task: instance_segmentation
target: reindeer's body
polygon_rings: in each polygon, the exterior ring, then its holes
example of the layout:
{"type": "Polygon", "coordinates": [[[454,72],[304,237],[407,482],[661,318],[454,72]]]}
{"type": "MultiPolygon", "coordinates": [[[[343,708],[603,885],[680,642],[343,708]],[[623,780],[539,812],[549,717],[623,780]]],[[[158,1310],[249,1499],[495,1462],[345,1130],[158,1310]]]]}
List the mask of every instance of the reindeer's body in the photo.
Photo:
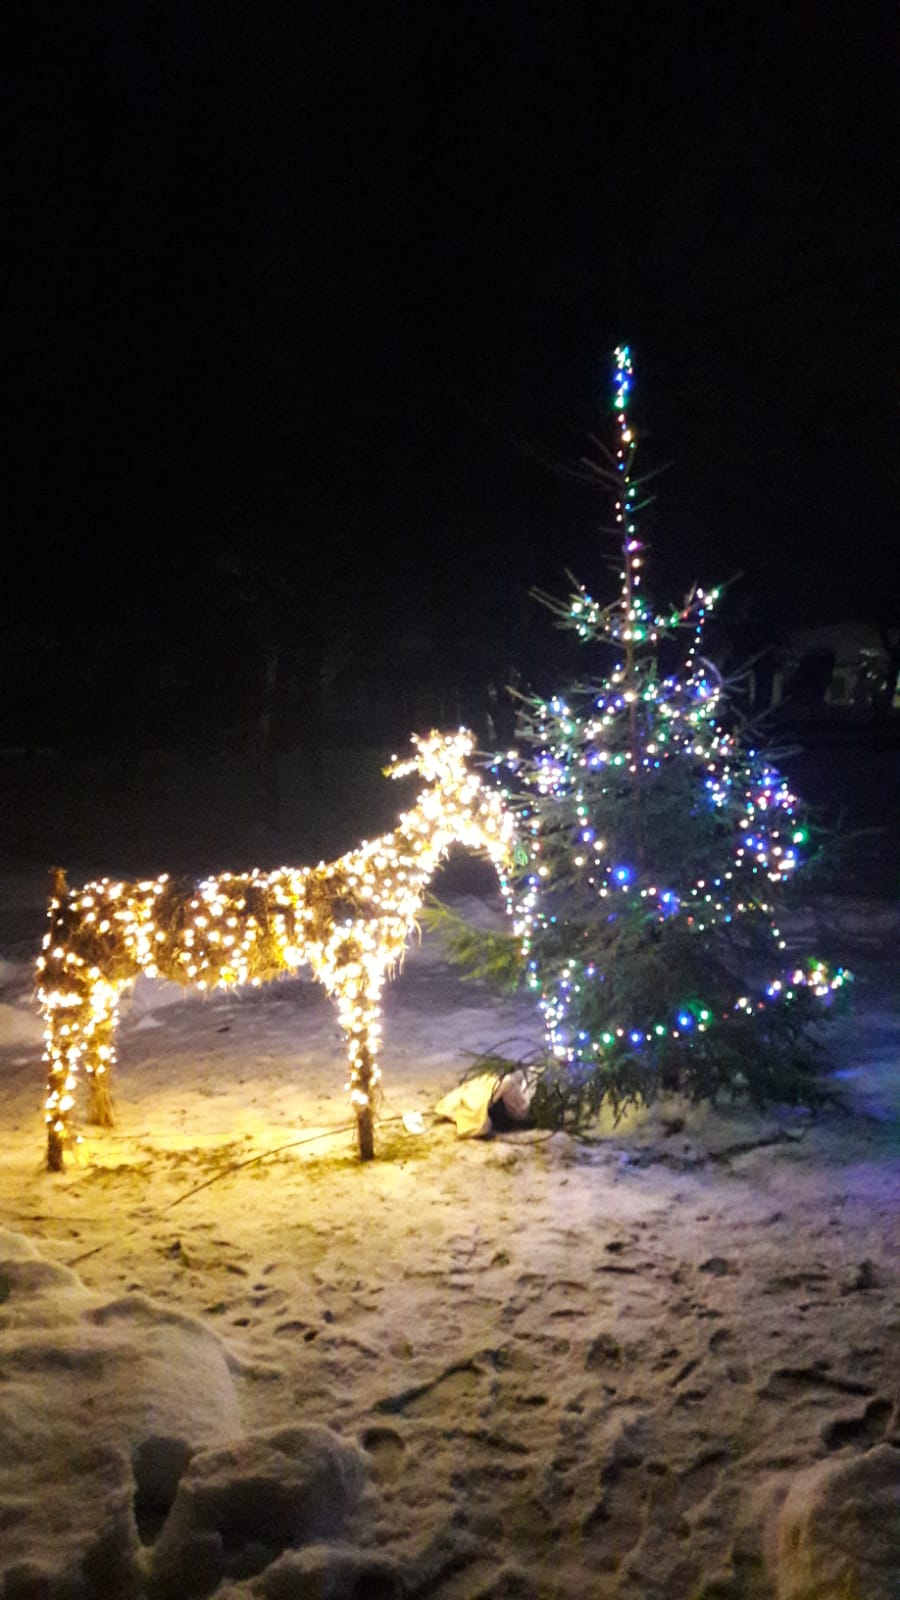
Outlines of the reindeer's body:
{"type": "Polygon", "coordinates": [[[245,983],[260,984],[307,964],[336,1002],[339,1020],[348,1042],[351,1097],[357,1113],[360,1155],[373,1155],[373,1099],[379,1078],[378,1053],[382,989],[402,956],[429,881],[455,841],[487,852],[498,867],[508,851],[509,825],[499,794],[485,789],[464,763],[473,743],[467,734],[416,740],[416,756],[389,769],[396,777],[419,771],[429,782],[414,808],[401,816],[396,832],[364,844],[333,863],[308,868],[229,874],[186,885],[165,877],[133,884],[98,882],[73,891],[60,886],[50,906],[51,928],[40,963],[39,997],[46,1023],[48,1165],[57,1171],[63,1165],[79,1069],[91,1083],[91,1120],[111,1124],[110,1083],[119,997],[140,973],[206,989],[245,983]]]}

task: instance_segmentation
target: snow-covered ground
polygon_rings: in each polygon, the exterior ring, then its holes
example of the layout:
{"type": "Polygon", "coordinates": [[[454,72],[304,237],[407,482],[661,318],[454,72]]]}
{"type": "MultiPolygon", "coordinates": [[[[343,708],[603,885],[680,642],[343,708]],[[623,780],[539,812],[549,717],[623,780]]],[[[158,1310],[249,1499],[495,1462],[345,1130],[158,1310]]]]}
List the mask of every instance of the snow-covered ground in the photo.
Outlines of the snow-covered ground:
{"type": "Polygon", "coordinates": [[[32,961],[43,930],[41,876],[12,864],[0,877],[0,1067],[4,1093],[0,1212],[0,1585],[3,1600],[147,1600],[427,1597],[434,1600],[897,1600],[900,1595],[900,1021],[896,1012],[898,915],[887,901],[832,898],[796,924],[804,945],[845,958],[857,973],[852,1012],[833,1025],[832,1052],[846,1107],[821,1114],[728,1112],[666,1102],[585,1142],[529,1132],[465,1141],[431,1112],[480,1049],[524,1053],[537,1035],[527,1002],[501,1002],[456,978],[431,935],[413,950],[387,997],[379,1160],[360,1166],[348,1122],[340,1037],[328,998],[307,978],[205,1000],[141,981],[121,1026],[116,1129],[85,1140],[79,1162],[57,1177],[42,1170],[40,1028],[31,1003],[32,961]],[[403,1126],[406,1111],[422,1113],[424,1134],[403,1126]]]}

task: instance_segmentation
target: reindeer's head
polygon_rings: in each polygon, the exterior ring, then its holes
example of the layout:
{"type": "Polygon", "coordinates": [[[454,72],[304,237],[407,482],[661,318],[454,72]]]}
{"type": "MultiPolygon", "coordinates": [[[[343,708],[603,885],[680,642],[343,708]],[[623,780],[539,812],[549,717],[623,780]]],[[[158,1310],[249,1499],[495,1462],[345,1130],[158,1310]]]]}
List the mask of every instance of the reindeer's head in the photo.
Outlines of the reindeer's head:
{"type": "Polygon", "coordinates": [[[435,731],[426,736],[413,735],[411,740],[415,752],[404,761],[395,757],[385,769],[386,775],[399,778],[419,773],[430,783],[451,788],[461,786],[469,774],[467,763],[475,747],[473,736],[464,728],[453,734],[445,734],[435,731]]]}
{"type": "Polygon", "coordinates": [[[430,787],[423,792],[420,801],[421,811],[439,828],[468,848],[486,851],[498,868],[509,858],[512,833],[512,818],[499,791],[486,787],[479,774],[471,769],[468,762],[475,748],[473,736],[464,728],[453,734],[431,733],[427,736],[413,736],[414,754],[405,760],[393,760],[384,772],[394,778],[420,773],[430,787]]]}

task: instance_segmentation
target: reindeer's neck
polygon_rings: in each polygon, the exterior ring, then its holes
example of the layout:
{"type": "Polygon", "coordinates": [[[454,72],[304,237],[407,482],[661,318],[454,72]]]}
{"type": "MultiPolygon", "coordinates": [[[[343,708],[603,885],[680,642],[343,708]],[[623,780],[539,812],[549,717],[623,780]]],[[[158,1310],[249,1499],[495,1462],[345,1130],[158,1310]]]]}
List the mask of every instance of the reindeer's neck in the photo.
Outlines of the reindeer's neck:
{"type": "Polygon", "coordinates": [[[433,871],[446,854],[451,844],[461,837],[463,825],[468,821],[468,815],[453,795],[446,795],[439,789],[428,789],[421,794],[415,806],[402,814],[395,836],[405,855],[414,857],[433,871]]]}

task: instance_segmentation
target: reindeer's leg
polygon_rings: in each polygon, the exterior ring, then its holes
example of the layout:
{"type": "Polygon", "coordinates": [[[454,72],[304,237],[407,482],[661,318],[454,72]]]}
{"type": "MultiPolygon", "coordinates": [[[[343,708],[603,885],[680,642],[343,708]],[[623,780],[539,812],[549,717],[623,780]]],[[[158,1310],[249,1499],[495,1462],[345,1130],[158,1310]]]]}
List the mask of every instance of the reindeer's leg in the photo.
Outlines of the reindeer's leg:
{"type": "Polygon", "coordinates": [[[363,1107],[357,1106],[357,1134],[359,1155],[362,1161],[374,1159],[374,1118],[371,1103],[363,1107]]]}
{"type": "Polygon", "coordinates": [[[64,1158],[65,1142],[63,1134],[60,1130],[59,1124],[50,1124],[48,1128],[48,1139],[46,1165],[49,1172],[60,1172],[64,1170],[64,1158]]]}
{"type": "Polygon", "coordinates": [[[79,1072],[83,1070],[90,1085],[89,1120],[110,1127],[113,1121],[110,1091],[110,1075],[114,1059],[114,1040],[120,984],[86,979],[64,989],[47,990],[42,997],[45,1025],[45,1059],[48,1063],[48,1088],[45,1110],[48,1132],[47,1167],[55,1172],[63,1169],[65,1151],[72,1139],[71,1123],[79,1072]]]}
{"type": "Polygon", "coordinates": [[[357,963],[351,963],[348,968],[340,969],[332,977],[330,986],[337,1000],[340,1023],[348,1041],[349,1087],[357,1121],[358,1154],[363,1161],[374,1157],[374,1107],[380,1075],[377,1059],[380,1040],[380,1000],[384,979],[383,973],[366,969],[357,963]]]}
{"type": "Polygon", "coordinates": [[[97,1126],[111,1128],[114,1124],[114,1120],[110,1073],[107,1066],[88,1073],[90,1092],[88,1111],[88,1121],[97,1126]]]}
{"type": "Polygon", "coordinates": [[[48,1063],[48,1080],[45,1113],[48,1133],[47,1166],[49,1171],[63,1171],[65,1151],[71,1142],[71,1118],[75,1103],[75,1092],[84,1049],[82,1024],[86,1009],[86,995],[82,987],[61,988],[43,991],[40,998],[45,1022],[44,1034],[45,1040],[44,1060],[48,1063]]]}
{"type": "Polygon", "coordinates": [[[344,1025],[348,1035],[351,1097],[356,1112],[358,1149],[361,1161],[374,1158],[374,1107],[380,1075],[377,1058],[380,1041],[380,987],[373,999],[370,991],[357,999],[355,1011],[356,1022],[351,1026],[344,1025]]]}
{"type": "Polygon", "coordinates": [[[83,993],[61,990],[40,996],[45,1022],[45,1044],[44,1059],[48,1064],[48,1079],[45,1112],[48,1133],[47,1166],[50,1171],[63,1171],[65,1150],[71,1142],[71,1120],[83,1050],[83,1035],[80,1023],[85,1003],[83,993]]]}
{"type": "Polygon", "coordinates": [[[88,1121],[103,1127],[112,1127],[114,1123],[111,1077],[115,1059],[115,1038],[118,1021],[118,1003],[122,987],[100,980],[91,991],[90,1001],[91,1015],[85,1029],[84,1067],[90,1088],[88,1121]]]}

